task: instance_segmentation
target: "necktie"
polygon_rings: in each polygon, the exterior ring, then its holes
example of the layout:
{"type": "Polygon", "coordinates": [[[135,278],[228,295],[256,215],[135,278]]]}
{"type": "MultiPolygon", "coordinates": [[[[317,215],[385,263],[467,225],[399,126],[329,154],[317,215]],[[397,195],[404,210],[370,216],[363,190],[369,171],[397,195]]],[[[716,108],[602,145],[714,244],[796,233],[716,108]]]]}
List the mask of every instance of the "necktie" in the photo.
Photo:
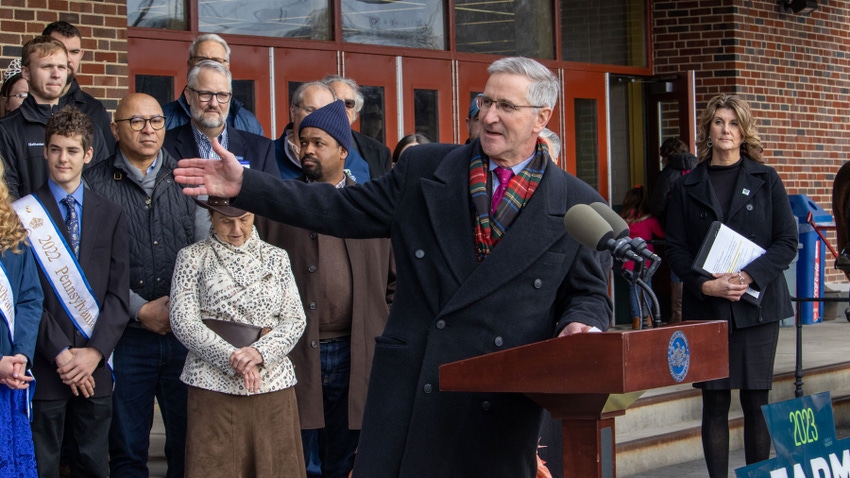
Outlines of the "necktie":
{"type": "Polygon", "coordinates": [[[60,201],[69,209],[65,219],[66,226],[71,240],[71,245],[74,251],[75,256],[79,257],[79,245],[80,239],[79,220],[75,206],[77,201],[70,195],[68,195],[60,201]]]}
{"type": "Polygon", "coordinates": [[[506,190],[511,179],[514,175],[513,171],[509,168],[497,167],[494,171],[499,180],[499,185],[494,193],[491,204],[491,215],[494,214],[506,190]]]}

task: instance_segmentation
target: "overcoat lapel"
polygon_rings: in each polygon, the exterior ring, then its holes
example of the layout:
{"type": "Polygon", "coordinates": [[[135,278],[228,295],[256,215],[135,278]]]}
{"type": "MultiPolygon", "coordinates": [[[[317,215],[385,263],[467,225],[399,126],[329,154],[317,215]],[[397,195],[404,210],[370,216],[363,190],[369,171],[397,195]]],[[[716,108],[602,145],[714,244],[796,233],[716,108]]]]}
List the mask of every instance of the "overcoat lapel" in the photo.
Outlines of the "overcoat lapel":
{"type": "Polygon", "coordinates": [[[440,164],[434,173],[434,179],[426,178],[420,179],[429,221],[435,237],[452,275],[457,283],[462,283],[478,265],[476,257],[468,187],[469,165],[467,154],[457,154],[458,151],[468,151],[468,148],[458,148],[451,152],[440,164]]]}
{"type": "Polygon", "coordinates": [[[707,165],[701,163],[697,168],[685,177],[685,186],[690,197],[697,202],[702,204],[710,208],[714,211],[716,219],[723,217],[719,202],[709,181],[707,165]]]}
{"type": "Polygon", "coordinates": [[[445,183],[423,180],[423,188],[431,222],[434,226],[440,246],[448,261],[453,274],[460,284],[458,289],[443,308],[440,314],[448,314],[485,297],[512,280],[536,262],[557,241],[565,234],[563,222],[567,200],[566,185],[562,176],[553,171],[554,163],[549,162],[540,184],[534,194],[509,230],[484,261],[478,263],[475,254],[468,182],[469,162],[464,160],[455,160],[447,167],[447,160],[434,174],[445,183]],[[448,172],[453,176],[445,176],[442,172],[448,172]]]}
{"type": "Polygon", "coordinates": [[[764,181],[758,177],[753,175],[752,166],[754,162],[743,160],[743,164],[738,176],[730,207],[728,216],[732,217],[751,200],[753,196],[760,188],[764,186],[764,181]]]}

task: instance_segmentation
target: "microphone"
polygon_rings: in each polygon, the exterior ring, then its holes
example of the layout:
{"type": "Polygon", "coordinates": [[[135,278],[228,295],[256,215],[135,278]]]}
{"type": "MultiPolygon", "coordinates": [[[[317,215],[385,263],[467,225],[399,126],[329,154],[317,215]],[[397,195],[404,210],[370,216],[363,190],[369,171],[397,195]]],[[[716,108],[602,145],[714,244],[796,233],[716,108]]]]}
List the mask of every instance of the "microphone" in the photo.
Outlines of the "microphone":
{"type": "Polygon", "coordinates": [[[585,204],[577,204],[569,209],[564,217],[564,226],[568,233],[580,243],[596,251],[608,251],[616,259],[620,261],[630,261],[642,263],[643,259],[632,251],[628,240],[623,238],[615,239],[613,230],[610,224],[590,206],[585,204]]]}
{"type": "Polygon", "coordinates": [[[616,239],[628,239],[632,250],[646,259],[650,261],[660,261],[660,258],[649,249],[645,240],[641,238],[634,238],[628,237],[629,233],[629,227],[625,220],[613,211],[607,204],[600,202],[590,203],[590,207],[600,215],[612,228],[616,239]]]}
{"type": "Polygon", "coordinates": [[[610,225],[614,232],[615,239],[619,239],[627,237],[629,234],[629,227],[625,220],[610,208],[607,204],[600,202],[595,202],[590,204],[590,207],[595,211],[610,225]]]}

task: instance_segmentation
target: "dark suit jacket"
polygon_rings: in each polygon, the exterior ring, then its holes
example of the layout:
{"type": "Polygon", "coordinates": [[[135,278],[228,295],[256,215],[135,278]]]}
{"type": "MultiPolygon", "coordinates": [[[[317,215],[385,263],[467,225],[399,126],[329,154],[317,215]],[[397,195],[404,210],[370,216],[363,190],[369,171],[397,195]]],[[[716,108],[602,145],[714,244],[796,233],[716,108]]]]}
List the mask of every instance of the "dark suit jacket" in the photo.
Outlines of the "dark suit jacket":
{"type": "MultiPolygon", "coordinates": [[[[274,154],[274,145],[270,139],[251,133],[227,126],[228,138],[228,150],[238,157],[249,161],[250,168],[279,177],[279,172],[274,154]]],[[[176,160],[199,157],[199,151],[192,130],[191,121],[179,127],[166,131],[163,147],[176,160]]]]}
{"type": "Polygon", "coordinates": [[[373,179],[381,176],[389,172],[392,166],[392,155],[388,147],[382,143],[357,131],[352,130],[352,136],[357,149],[369,166],[370,176],[373,179]]]}
{"type": "Polygon", "coordinates": [[[775,170],[745,157],[741,166],[728,216],[724,217],[710,181],[708,170],[708,160],[703,161],[689,174],[681,177],[674,185],[668,208],[666,236],[668,261],[671,269],[684,283],[683,302],[683,317],[689,320],[730,320],[730,329],[748,327],[784,319],[793,315],[789,292],[783,272],[795,257],[797,248],[797,227],[784,186],[775,170]],[[712,221],[720,221],[765,249],[766,253],[743,268],[755,280],[751,287],[761,291],[764,295],[759,308],[745,301],[731,302],[722,298],[703,296],[700,286],[709,279],[693,270],[692,265],[712,221]]]}
{"type": "MultiPolygon", "coordinates": [[[[368,239],[344,239],[351,272],[351,344],[348,398],[349,429],[358,430],[361,426],[374,350],[374,340],[384,329],[395,290],[396,278],[395,264],[389,240],[384,238],[368,239]]],[[[303,304],[317,303],[319,310],[325,306],[327,297],[335,292],[324,287],[323,276],[339,273],[338,271],[316,269],[322,250],[322,236],[308,230],[283,224],[258,217],[257,228],[264,241],[288,251],[293,272],[303,304]]],[[[319,344],[320,334],[316,308],[304,306],[307,322],[305,332],[289,355],[297,372],[296,391],[301,429],[325,428],[322,394],[322,374],[319,344]]],[[[356,187],[352,179],[347,179],[347,187],[356,187]]],[[[299,180],[304,181],[303,174],[299,180]]]]}
{"type": "Polygon", "coordinates": [[[354,477],[480,476],[514,478],[535,476],[541,407],[520,394],[441,392],[439,385],[439,365],[551,338],[570,322],[580,322],[607,329],[611,312],[603,257],[567,235],[562,218],[572,205],[603,200],[591,187],[548,162],[539,187],[509,230],[485,260],[479,263],[475,251],[469,189],[469,164],[476,144],[465,146],[430,144],[411,149],[389,174],[355,187],[336,189],[330,185],[284,181],[246,170],[241,191],[234,204],[276,220],[338,237],[391,237],[399,278],[394,303],[385,330],[377,341],[354,477]]]}
{"type": "MultiPolygon", "coordinates": [[[[122,208],[91,190],[85,189],[83,200],[79,263],[86,276],[100,307],[100,314],[91,337],[87,340],[78,332],[40,268],[39,275],[44,293],[44,308],[37,341],[33,372],[37,379],[35,399],[40,400],[68,399],[72,396],[69,386],[62,383],[56,371],[55,357],[65,348],[94,347],[103,354],[103,359],[93,374],[96,385],[94,392],[94,397],[107,397],[112,395],[112,375],[105,363],[120,338],[129,319],[129,279],[128,226],[122,208]]],[[[65,226],[65,221],[47,184],[46,183],[34,193],[44,205],[68,243],[70,239],[65,226]]]]}

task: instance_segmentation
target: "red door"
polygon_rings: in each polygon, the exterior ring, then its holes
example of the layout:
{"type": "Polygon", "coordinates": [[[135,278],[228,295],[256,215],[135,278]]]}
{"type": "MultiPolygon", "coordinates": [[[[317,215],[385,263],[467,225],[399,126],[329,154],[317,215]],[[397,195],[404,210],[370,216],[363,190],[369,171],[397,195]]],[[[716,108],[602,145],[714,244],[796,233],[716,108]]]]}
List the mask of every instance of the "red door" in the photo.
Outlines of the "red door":
{"type": "Polygon", "coordinates": [[[564,70],[563,110],[565,135],[562,139],[562,156],[565,160],[564,168],[596,189],[606,200],[610,200],[610,183],[608,175],[608,149],[606,77],[605,73],[564,70]]]}
{"type": "Polygon", "coordinates": [[[393,150],[399,139],[398,127],[401,120],[399,116],[397,79],[396,70],[396,57],[344,52],[343,70],[346,77],[352,78],[359,84],[366,101],[359,118],[352,126],[352,128],[378,140],[393,150]]]}
{"type": "Polygon", "coordinates": [[[290,121],[290,98],[299,85],[306,82],[317,81],[330,74],[337,74],[337,56],[336,51],[277,48],[274,51],[274,83],[275,89],[274,112],[275,124],[273,137],[277,139],[283,132],[285,127],[290,121]]]}
{"type": "Polygon", "coordinates": [[[415,132],[423,133],[430,141],[449,143],[455,142],[452,102],[451,64],[450,60],[443,60],[412,58],[403,58],[402,64],[403,103],[404,105],[402,134],[406,135],[415,132]]]}

